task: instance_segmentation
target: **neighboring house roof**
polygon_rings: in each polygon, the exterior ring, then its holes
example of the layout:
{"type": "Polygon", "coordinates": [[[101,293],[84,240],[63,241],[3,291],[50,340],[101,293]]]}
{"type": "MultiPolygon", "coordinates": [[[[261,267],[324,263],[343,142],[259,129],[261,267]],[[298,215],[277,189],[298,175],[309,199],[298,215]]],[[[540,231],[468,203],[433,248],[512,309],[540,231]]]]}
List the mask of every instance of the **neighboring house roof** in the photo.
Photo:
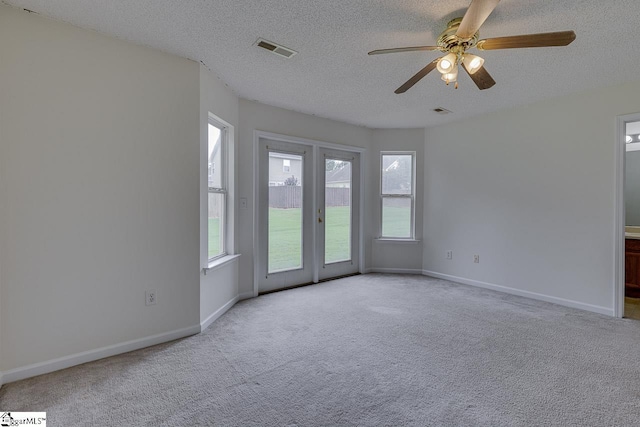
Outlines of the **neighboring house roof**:
{"type": "Polygon", "coordinates": [[[389,156],[384,156],[383,158],[383,162],[382,169],[385,171],[389,171],[395,169],[397,169],[399,165],[399,161],[393,157],[389,156]]]}
{"type": "Polygon", "coordinates": [[[341,182],[346,182],[350,181],[351,177],[351,164],[347,163],[344,167],[332,170],[326,173],[326,183],[341,182]]]}
{"type": "Polygon", "coordinates": [[[287,159],[297,161],[301,161],[301,156],[299,155],[295,155],[291,154],[274,152],[270,152],[268,157],[275,158],[287,159]]]}

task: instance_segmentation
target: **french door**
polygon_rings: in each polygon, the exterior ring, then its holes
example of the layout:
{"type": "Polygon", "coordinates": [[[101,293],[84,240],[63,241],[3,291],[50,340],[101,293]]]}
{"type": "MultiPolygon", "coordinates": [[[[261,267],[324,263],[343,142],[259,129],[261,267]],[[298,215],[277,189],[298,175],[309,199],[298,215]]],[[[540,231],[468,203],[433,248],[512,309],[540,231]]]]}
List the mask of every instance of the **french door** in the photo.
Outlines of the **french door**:
{"type": "Polygon", "coordinates": [[[360,256],[360,153],[303,144],[260,138],[258,142],[258,201],[256,210],[258,230],[257,261],[257,292],[262,293],[358,272],[360,256]]]}
{"type": "Polygon", "coordinates": [[[319,280],[355,273],[359,270],[359,252],[360,230],[359,224],[360,212],[360,162],[358,153],[319,148],[318,153],[317,178],[317,207],[316,211],[318,276],[319,280]]]}

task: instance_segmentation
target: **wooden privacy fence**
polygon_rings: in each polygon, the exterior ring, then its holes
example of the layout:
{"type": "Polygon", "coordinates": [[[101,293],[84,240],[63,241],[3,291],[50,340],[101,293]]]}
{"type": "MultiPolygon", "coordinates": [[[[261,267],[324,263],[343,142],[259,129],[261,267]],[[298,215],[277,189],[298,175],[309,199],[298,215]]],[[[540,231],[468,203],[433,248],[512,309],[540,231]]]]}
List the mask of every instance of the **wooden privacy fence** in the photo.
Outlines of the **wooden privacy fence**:
{"type": "MultiPolygon", "coordinates": [[[[282,209],[299,208],[302,206],[302,186],[271,186],[269,189],[269,207],[282,209]]],[[[338,188],[330,187],[325,189],[326,207],[346,206],[350,205],[351,191],[349,188],[338,188]]]]}
{"type": "Polygon", "coordinates": [[[325,203],[327,207],[348,206],[351,204],[351,192],[350,188],[345,188],[329,187],[325,189],[325,203]]]}
{"type": "Polygon", "coordinates": [[[300,208],[302,205],[302,186],[290,186],[286,185],[284,186],[269,186],[269,207],[286,209],[293,208],[300,208]]]}

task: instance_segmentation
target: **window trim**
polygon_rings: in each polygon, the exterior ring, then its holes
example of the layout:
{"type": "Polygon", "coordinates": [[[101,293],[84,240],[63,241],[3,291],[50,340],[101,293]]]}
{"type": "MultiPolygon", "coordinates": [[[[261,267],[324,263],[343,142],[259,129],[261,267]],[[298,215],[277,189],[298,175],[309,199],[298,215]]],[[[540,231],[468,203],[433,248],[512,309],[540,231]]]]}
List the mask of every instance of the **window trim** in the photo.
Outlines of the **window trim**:
{"type": "Polygon", "coordinates": [[[379,211],[379,221],[378,240],[389,241],[415,241],[415,209],[416,177],[417,173],[416,168],[416,151],[380,151],[379,184],[379,194],[380,198],[379,211]],[[384,156],[391,156],[395,155],[411,155],[411,184],[411,194],[400,194],[396,193],[388,194],[383,194],[383,160],[384,156]],[[385,198],[407,198],[411,201],[410,224],[410,236],[406,237],[390,236],[383,235],[383,207],[385,198]]]}
{"type": "MultiPolygon", "coordinates": [[[[204,233],[206,238],[206,257],[209,264],[226,256],[229,254],[228,237],[228,230],[229,196],[228,185],[229,179],[228,175],[229,165],[228,166],[229,159],[228,152],[230,131],[229,130],[229,125],[218,119],[209,113],[207,123],[207,153],[209,141],[208,140],[209,124],[215,127],[221,131],[220,140],[220,169],[221,187],[209,187],[208,176],[207,177],[206,188],[207,210],[208,212],[208,198],[210,193],[223,194],[222,225],[221,230],[222,252],[212,257],[209,257],[209,239],[208,241],[209,232],[208,219],[206,222],[206,228],[204,233]]],[[[209,160],[207,156],[207,165],[209,160]]]]}

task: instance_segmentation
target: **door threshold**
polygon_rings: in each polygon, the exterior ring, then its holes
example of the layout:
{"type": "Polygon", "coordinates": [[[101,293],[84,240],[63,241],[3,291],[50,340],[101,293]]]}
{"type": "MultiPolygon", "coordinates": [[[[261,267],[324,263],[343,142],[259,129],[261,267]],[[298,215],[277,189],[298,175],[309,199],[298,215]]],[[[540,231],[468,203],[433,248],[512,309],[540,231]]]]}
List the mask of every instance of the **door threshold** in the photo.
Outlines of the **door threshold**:
{"type": "Polygon", "coordinates": [[[354,276],[362,274],[359,272],[355,272],[357,273],[352,273],[323,279],[319,280],[318,284],[319,283],[335,280],[345,278],[354,276]]]}
{"type": "Polygon", "coordinates": [[[285,291],[293,289],[307,286],[339,279],[360,275],[361,273],[357,272],[357,273],[348,274],[319,280],[318,282],[309,282],[290,286],[283,288],[272,290],[257,293],[259,297],[260,296],[278,292],[285,291]]]}
{"type": "Polygon", "coordinates": [[[314,284],[314,282],[306,282],[308,283],[304,283],[290,286],[282,288],[261,292],[258,293],[258,296],[265,295],[278,292],[289,290],[314,284]]]}

